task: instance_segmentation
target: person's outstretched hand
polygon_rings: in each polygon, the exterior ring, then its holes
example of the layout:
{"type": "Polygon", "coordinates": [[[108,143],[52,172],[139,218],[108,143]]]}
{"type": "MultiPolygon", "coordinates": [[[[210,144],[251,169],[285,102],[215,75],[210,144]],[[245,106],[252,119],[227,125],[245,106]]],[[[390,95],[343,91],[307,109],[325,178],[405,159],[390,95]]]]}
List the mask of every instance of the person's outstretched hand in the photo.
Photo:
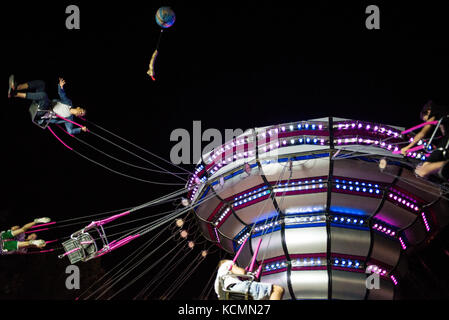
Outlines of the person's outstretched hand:
{"type": "Polygon", "coordinates": [[[88,132],[86,131],[88,130],[86,126],[84,126],[80,129],[84,132],[88,132]]]}
{"type": "Polygon", "coordinates": [[[401,154],[405,156],[406,156],[408,151],[410,148],[406,147],[405,147],[401,149],[401,154]]]}
{"type": "Polygon", "coordinates": [[[63,87],[65,84],[66,83],[64,79],[60,77],[59,80],[59,84],[61,88],[62,90],[63,88],[63,87]]]}

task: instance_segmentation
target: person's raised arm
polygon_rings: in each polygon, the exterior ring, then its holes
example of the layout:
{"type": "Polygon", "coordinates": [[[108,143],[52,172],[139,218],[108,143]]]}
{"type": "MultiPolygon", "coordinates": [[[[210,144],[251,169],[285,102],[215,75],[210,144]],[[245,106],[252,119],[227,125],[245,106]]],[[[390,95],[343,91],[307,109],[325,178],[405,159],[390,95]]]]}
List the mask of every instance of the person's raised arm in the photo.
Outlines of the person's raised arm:
{"type": "MultiPolygon", "coordinates": [[[[416,135],[411,143],[405,147],[401,149],[401,154],[406,155],[408,150],[414,147],[419,141],[425,137],[432,128],[432,125],[427,125],[423,127],[417,135],[416,133],[416,135]]],[[[428,122],[433,121],[435,121],[435,117],[432,117],[432,118],[428,120],[428,122]]]]}
{"type": "Polygon", "coordinates": [[[64,86],[66,83],[64,79],[63,78],[59,78],[58,90],[58,94],[62,103],[72,106],[72,100],[68,98],[64,90],[64,86]]]}

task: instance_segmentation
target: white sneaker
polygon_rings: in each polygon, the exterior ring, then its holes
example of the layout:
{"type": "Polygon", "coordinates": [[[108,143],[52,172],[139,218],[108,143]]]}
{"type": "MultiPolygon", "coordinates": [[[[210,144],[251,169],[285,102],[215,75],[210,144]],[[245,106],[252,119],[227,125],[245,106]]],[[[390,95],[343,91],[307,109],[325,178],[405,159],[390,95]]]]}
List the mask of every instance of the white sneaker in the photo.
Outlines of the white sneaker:
{"type": "Polygon", "coordinates": [[[43,240],[32,240],[28,242],[30,243],[30,244],[35,246],[37,247],[41,247],[45,245],[45,241],[43,240]]]}
{"type": "Polygon", "coordinates": [[[50,222],[51,220],[51,219],[47,217],[43,217],[41,218],[37,218],[33,221],[37,224],[41,223],[41,224],[50,222]]]}

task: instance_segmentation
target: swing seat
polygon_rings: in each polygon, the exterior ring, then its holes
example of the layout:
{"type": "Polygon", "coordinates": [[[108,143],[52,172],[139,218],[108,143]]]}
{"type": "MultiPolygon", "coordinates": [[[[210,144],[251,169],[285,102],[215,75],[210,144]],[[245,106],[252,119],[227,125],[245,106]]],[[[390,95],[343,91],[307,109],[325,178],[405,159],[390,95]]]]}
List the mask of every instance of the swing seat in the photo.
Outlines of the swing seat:
{"type": "MultiPolygon", "coordinates": [[[[96,246],[95,241],[92,236],[88,233],[80,233],[76,238],[72,238],[62,243],[63,247],[66,252],[71,264],[74,264],[80,261],[84,262],[89,260],[94,257],[97,251],[98,251],[96,246]]],[[[61,258],[65,256],[63,255],[58,257],[61,258]]]]}
{"type": "Polygon", "coordinates": [[[53,118],[54,112],[51,110],[44,110],[40,109],[40,105],[35,102],[34,102],[30,105],[29,110],[32,122],[42,129],[46,129],[49,124],[49,121],[53,118]]]}
{"type": "Polygon", "coordinates": [[[71,235],[70,239],[62,243],[64,249],[66,253],[58,257],[62,258],[67,255],[71,264],[81,261],[85,262],[90,260],[96,257],[104,251],[109,249],[108,243],[103,227],[99,227],[93,226],[94,227],[85,228],[78,231],[71,235]],[[101,240],[102,249],[98,250],[96,239],[99,236],[101,240]],[[98,233],[95,237],[86,231],[91,229],[96,231],[98,233]]]}
{"type": "Polygon", "coordinates": [[[226,289],[224,286],[224,281],[225,277],[233,277],[241,279],[252,282],[254,281],[254,275],[250,274],[243,275],[239,275],[231,273],[229,273],[219,278],[219,284],[218,288],[219,292],[219,299],[222,300],[254,300],[253,296],[247,292],[249,291],[249,287],[248,287],[248,291],[246,292],[245,293],[232,291],[232,287],[231,289],[226,289]]]}

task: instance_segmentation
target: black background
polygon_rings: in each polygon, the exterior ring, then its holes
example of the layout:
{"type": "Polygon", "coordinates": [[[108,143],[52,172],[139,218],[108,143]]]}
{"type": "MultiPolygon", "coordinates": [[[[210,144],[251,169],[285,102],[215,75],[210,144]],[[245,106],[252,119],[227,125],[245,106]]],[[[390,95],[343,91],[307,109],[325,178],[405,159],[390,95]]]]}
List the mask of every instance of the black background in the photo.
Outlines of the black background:
{"type": "MultiPolygon", "coordinates": [[[[16,224],[23,224],[38,216],[49,216],[58,221],[141,204],[179,188],[156,186],[127,179],[105,170],[67,150],[48,132],[38,128],[30,122],[26,100],[6,100],[6,78],[13,72],[19,83],[35,79],[46,80],[49,98],[57,98],[57,79],[61,76],[67,80],[66,90],[76,106],[86,107],[88,119],[167,159],[174,142],[170,142],[170,133],[177,128],[184,128],[192,133],[192,121],[201,120],[203,129],[247,128],[306,119],[333,116],[367,120],[408,127],[418,123],[420,108],[430,99],[449,106],[449,42],[446,12],[440,2],[405,2],[383,3],[324,1],[285,3],[262,1],[230,2],[164,1],[92,2],[41,1],[37,2],[9,2],[2,5],[5,98],[1,110],[2,163],[1,230],[16,224]],[[156,9],[163,5],[171,6],[177,14],[175,25],[163,33],[156,65],[156,82],[152,81],[145,72],[161,31],[153,19],[156,9]],[[78,4],[81,14],[81,30],[65,29],[65,7],[70,4],[78,4]],[[365,9],[370,3],[380,6],[381,30],[367,30],[365,9]]],[[[72,299],[77,295],[64,288],[66,262],[51,254],[20,257],[1,257],[2,278],[0,297],[7,299],[72,299]]],[[[415,280],[405,284],[407,298],[448,298],[448,257],[442,252],[447,246],[447,235],[439,238],[421,255],[426,261],[411,258],[410,268],[415,280]]],[[[210,256],[175,298],[182,299],[198,299],[218,259],[218,253],[210,256]]],[[[82,266],[82,274],[89,274],[82,284],[88,284],[136,248],[135,243],[102,259],[82,266]]],[[[142,178],[168,182],[180,182],[166,175],[148,174],[118,166],[123,171],[142,178]]],[[[80,134],[81,138],[103,150],[116,151],[89,134],[80,134]]],[[[104,159],[60,133],[63,140],[95,159],[104,159]]],[[[126,299],[134,297],[151,274],[120,297],[126,299]]],[[[138,214],[149,215],[156,211],[148,210],[138,214]]],[[[186,170],[193,170],[193,165],[183,165],[186,170]]],[[[77,228],[65,230],[67,236],[77,228]]],[[[44,234],[49,239],[59,234],[44,234]]]]}

